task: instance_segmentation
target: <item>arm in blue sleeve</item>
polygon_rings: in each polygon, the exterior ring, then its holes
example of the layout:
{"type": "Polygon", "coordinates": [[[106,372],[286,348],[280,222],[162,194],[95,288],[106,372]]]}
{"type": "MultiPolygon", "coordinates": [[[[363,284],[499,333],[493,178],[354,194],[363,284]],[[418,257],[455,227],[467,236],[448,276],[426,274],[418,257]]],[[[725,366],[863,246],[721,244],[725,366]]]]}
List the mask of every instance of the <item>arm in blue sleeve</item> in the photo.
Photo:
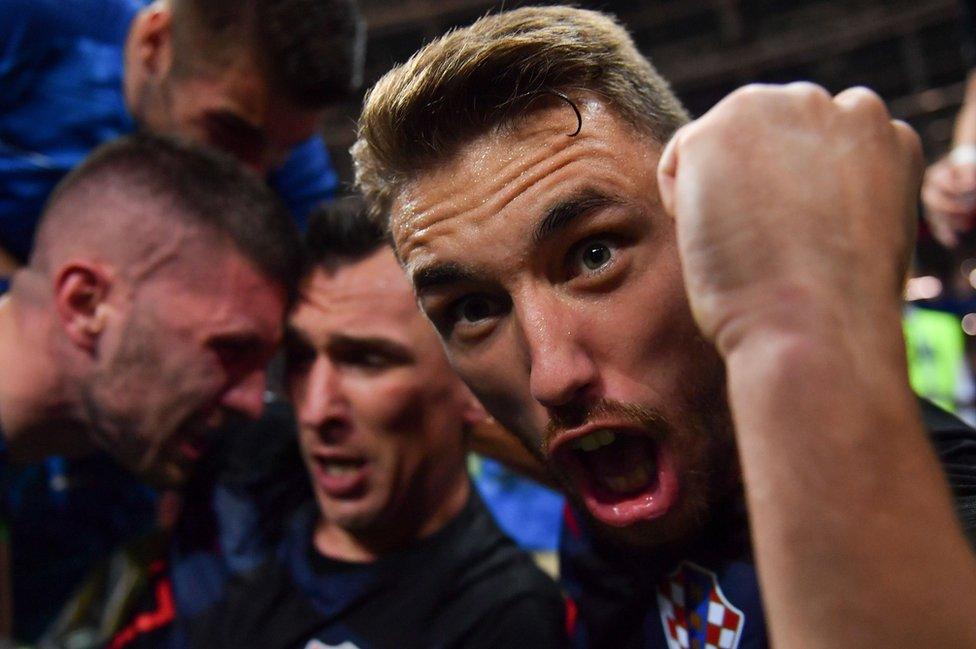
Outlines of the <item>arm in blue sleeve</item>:
{"type": "Polygon", "coordinates": [[[84,38],[111,43],[124,43],[133,18],[143,4],[143,0],[0,0],[0,107],[15,105],[33,79],[32,71],[45,60],[45,53],[58,46],[66,39],[84,38]]]}
{"type": "Polygon", "coordinates": [[[338,185],[338,178],[332,166],[329,154],[321,137],[315,136],[296,147],[283,166],[269,176],[269,183],[280,195],[291,212],[300,230],[305,230],[309,213],[317,205],[333,196],[338,185]]]}

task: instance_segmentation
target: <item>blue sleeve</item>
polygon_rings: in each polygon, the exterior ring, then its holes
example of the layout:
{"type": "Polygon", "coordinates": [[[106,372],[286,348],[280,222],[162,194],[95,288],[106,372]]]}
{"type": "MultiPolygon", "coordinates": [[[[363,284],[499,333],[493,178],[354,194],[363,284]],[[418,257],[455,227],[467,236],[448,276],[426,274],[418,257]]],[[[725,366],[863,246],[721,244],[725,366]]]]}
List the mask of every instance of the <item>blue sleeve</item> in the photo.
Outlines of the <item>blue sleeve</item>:
{"type": "Polygon", "coordinates": [[[53,39],[68,37],[85,37],[112,43],[119,43],[124,41],[134,16],[147,2],[140,0],[0,0],[0,51],[4,57],[25,47],[35,47],[53,39]]]}
{"type": "Polygon", "coordinates": [[[22,60],[28,56],[27,52],[39,50],[39,36],[44,33],[45,27],[50,21],[53,3],[45,0],[34,2],[30,0],[0,0],[0,87],[3,91],[0,95],[0,106],[6,105],[13,95],[19,95],[21,90],[15,83],[28,75],[19,74],[23,66],[22,60]]]}
{"type": "Polygon", "coordinates": [[[314,207],[333,196],[338,185],[338,178],[332,167],[331,160],[323,140],[318,136],[314,136],[295,148],[283,166],[270,175],[269,183],[280,195],[291,212],[300,230],[305,231],[309,214],[314,207]]]}
{"type": "Polygon", "coordinates": [[[107,43],[124,43],[133,18],[143,4],[142,0],[0,0],[0,89],[0,105],[14,105],[25,88],[20,86],[32,83],[33,75],[30,71],[44,64],[44,53],[71,39],[84,38],[107,43]]]}

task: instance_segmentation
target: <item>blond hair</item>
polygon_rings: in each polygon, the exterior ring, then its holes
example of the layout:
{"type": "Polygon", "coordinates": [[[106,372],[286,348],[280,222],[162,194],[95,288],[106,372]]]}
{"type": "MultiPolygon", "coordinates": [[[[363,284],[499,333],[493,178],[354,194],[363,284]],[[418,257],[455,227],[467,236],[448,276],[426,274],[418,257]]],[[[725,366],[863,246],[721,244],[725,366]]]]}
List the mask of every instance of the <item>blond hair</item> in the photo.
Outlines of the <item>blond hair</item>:
{"type": "Polygon", "coordinates": [[[629,34],[613,17],[596,11],[557,6],[523,8],[484,17],[465,28],[453,30],[420,49],[405,63],[389,71],[367,94],[359,122],[358,138],[351,150],[356,170],[356,184],[369,203],[371,216],[384,221],[403,184],[424,170],[444,161],[464,143],[533,109],[533,102],[545,93],[567,97],[578,91],[590,91],[603,99],[620,118],[663,144],[689,117],[667,83],[637,49],[629,34]]]}

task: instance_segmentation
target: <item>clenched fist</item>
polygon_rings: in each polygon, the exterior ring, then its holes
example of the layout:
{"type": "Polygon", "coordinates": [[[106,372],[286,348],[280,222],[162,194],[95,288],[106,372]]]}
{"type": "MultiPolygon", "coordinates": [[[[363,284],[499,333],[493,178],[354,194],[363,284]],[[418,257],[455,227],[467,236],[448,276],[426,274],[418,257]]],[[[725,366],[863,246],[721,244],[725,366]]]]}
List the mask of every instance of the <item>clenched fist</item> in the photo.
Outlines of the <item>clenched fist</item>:
{"type": "Polygon", "coordinates": [[[843,321],[843,326],[869,326],[873,316],[897,314],[904,276],[913,243],[922,158],[918,137],[906,124],[891,119],[882,101],[868,89],[854,88],[832,97],[823,89],[807,82],[778,87],[753,85],[734,92],[699,119],[681,129],[667,146],[657,171],[664,206],[675,218],[686,286],[695,317],[702,331],[726,353],[752,332],[814,318],[843,321]]]}

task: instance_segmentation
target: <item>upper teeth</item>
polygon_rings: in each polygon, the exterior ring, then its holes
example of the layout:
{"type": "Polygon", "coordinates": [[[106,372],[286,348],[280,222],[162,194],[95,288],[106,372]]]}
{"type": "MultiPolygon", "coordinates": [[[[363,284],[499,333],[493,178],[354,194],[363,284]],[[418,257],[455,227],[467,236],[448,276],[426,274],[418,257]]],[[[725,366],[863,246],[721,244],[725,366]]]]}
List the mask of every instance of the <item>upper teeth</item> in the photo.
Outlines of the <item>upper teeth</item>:
{"type": "Polygon", "coordinates": [[[350,474],[356,471],[356,466],[345,464],[330,463],[325,465],[324,470],[327,475],[342,476],[350,474]]]}
{"type": "Polygon", "coordinates": [[[573,440],[572,445],[574,449],[586,451],[593,451],[613,443],[616,438],[616,434],[610,430],[600,429],[577,439],[573,440]]]}

